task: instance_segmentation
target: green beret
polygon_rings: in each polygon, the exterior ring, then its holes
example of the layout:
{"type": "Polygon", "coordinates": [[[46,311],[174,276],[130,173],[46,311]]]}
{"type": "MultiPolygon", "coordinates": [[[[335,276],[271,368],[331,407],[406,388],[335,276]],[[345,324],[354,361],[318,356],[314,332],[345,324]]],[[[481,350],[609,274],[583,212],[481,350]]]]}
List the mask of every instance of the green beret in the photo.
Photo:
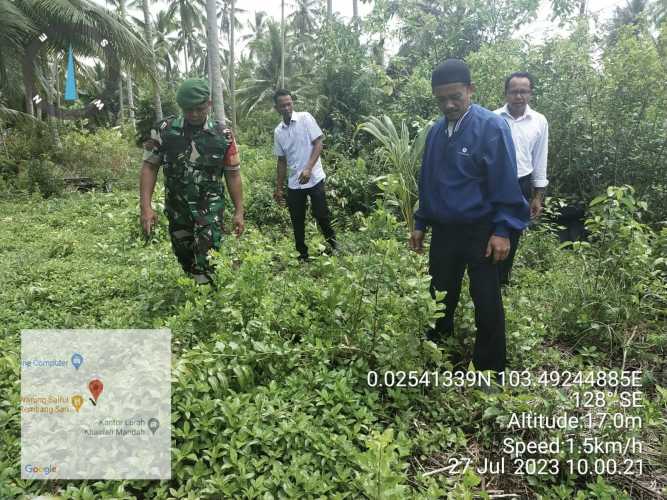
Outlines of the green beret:
{"type": "Polygon", "coordinates": [[[177,92],[176,97],[177,103],[183,110],[187,110],[203,103],[208,102],[210,98],[209,85],[208,80],[203,78],[192,78],[182,82],[177,92]]]}

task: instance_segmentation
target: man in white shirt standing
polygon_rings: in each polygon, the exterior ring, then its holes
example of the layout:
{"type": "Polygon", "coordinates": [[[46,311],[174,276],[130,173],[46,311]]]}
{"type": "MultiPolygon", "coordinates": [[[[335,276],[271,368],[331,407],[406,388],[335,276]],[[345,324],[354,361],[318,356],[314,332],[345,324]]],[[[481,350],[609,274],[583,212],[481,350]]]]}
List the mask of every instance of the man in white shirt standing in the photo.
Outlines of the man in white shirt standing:
{"type": "MultiPolygon", "coordinates": [[[[527,72],[515,72],[508,76],[505,82],[505,91],[506,105],[494,111],[506,120],[510,128],[516,151],[518,181],[525,198],[529,202],[531,220],[539,217],[543,208],[544,190],[548,184],[547,173],[548,139],[548,122],[544,116],[531,108],[529,104],[533,89],[533,77],[527,72]]],[[[499,263],[500,279],[501,285],[508,285],[514,258],[521,233],[516,231],[510,231],[510,252],[506,260],[499,263]]]]}
{"type": "Polygon", "coordinates": [[[305,243],[305,215],[309,196],[313,214],[331,250],[336,250],[335,232],[332,227],[330,215],[326,200],[324,182],[326,177],[320,160],[323,133],[310,113],[293,111],[293,101],[289,90],[280,89],[275,92],[273,99],[276,111],[282,116],[282,120],[274,130],[274,153],[277,157],[277,178],[274,198],[280,205],[284,204],[284,194],[283,187],[288,173],[287,204],[290,214],[294,234],[295,244],[300,260],[309,261],[308,248],[305,243]]]}

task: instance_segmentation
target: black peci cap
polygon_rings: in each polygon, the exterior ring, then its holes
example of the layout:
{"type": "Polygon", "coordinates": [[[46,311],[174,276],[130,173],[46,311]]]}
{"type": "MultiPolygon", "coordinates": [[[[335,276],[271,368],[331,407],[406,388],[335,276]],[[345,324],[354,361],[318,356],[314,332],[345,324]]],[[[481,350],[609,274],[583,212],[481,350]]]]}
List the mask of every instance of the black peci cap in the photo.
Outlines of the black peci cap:
{"type": "Polygon", "coordinates": [[[460,59],[447,59],[434,70],[432,74],[432,88],[441,85],[455,83],[460,83],[468,85],[471,83],[471,78],[470,71],[466,63],[460,59]]]}

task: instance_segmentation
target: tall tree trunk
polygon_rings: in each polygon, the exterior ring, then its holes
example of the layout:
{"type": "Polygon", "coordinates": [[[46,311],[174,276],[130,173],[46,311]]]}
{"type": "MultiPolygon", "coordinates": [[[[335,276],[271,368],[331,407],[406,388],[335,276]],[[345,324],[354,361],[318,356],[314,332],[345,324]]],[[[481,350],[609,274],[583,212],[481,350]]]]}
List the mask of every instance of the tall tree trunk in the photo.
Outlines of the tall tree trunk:
{"type": "MultiPolygon", "coordinates": [[[[132,127],[135,128],[135,113],[134,106],[133,85],[131,72],[130,68],[127,68],[126,84],[127,100],[127,104],[129,112],[129,119],[132,127]]],[[[127,20],[126,0],[119,0],[120,6],[121,16],[123,20],[127,20]]]]}
{"type": "Polygon", "coordinates": [[[124,98],[123,83],[122,68],[121,64],[121,69],[119,81],[119,108],[118,123],[122,125],[125,119],[125,107],[124,98]]]}
{"type": "Polygon", "coordinates": [[[35,95],[34,61],[36,60],[41,44],[40,40],[38,38],[34,38],[25,48],[22,60],[22,73],[25,97],[26,113],[35,116],[35,107],[32,99],[35,95]]]}
{"type": "Polygon", "coordinates": [[[332,0],[327,0],[327,16],[330,17],[333,15],[332,4],[332,0]]]}
{"type": "Polygon", "coordinates": [[[579,11],[579,15],[580,17],[584,17],[586,14],[587,1],[585,0],[580,0],[579,11]]]}
{"type": "Polygon", "coordinates": [[[60,81],[59,61],[56,61],[55,88],[56,94],[55,105],[56,117],[58,122],[62,121],[60,110],[61,110],[61,96],[60,81]]]}
{"type": "Polygon", "coordinates": [[[56,118],[56,109],[55,105],[57,93],[55,86],[55,82],[57,81],[58,69],[58,60],[56,56],[51,64],[49,64],[47,86],[48,86],[47,93],[47,118],[54,143],[57,149],[61,149],[62,145],[59,134],[58,126],[58,122],[56,118]]]}
{"type": "Polygon", "coordinates": [[[280,84],[281,88],[285,88],[285,21],[284,14],[285,0],[281,0],[281,65],[280,84]]]}
{"type": "Polygon", "coordinates": [[[159,81],[160,75],[158,74],[153,43],[152,28],[151,28],[149,0],[142,0],[142,4],[144,20],[144,27],[146,42],[149,48],[150,54],[150,65],[153,73],[152,77],[154,94],[154,105],[156,117],[158,121],[163,119],[163,115],[161,102],[159,81]]]}
{"type": "Polygon", "coordinates": [[[184,75],[187,79],[187,77],[189,73],[189,63],[187,45],[187,39],[184,43],[184,61],[185,67],[184,75]]]}
{"type": "Polygon", "coordinates": [[[358,5],[358,0],[353,0],[353,19],[355,22],[359,20],[358,5]]]}
{"type": "Polygon", "coordinates": [[[133,86],[132,88],[133,83],[132,76],[130,71],[128,71],[126,79],[127,97],[127,102],[129,113],[129,118],[132,128],[136,127],[135,111],[134,107],[133,86]]]}
{"type": "Polygon", "coordinates": [[[206,59],[207,65],[207,70],[205,74],[207,75],[209,83],[209,89],[213,89],[213,78],[211,70],[211,61],[212,55],[211,51],[207,49],[206,59]]]}
{"type": "Polygon", "coordinates": [[[209,60],[210,68],[210,72],[212,79],[211,97],[213,102],[213,114],[215,119],[223,123],[225,122],[222,77],[221,78],[218,37],[218,28],[216,20],[217,8],[217,0],[206,0],[207,26],[207,48],[210,55],[209,60]]]}
{"type": "Polygon", "coordinates": [[[230,34],[230,45],[229,79],[230,87],[232,128],[236,134],[237,124],[235,91],[235,26],[234,28],[235,20],[235,0],[231,0],[231,11],[230,34]]]}

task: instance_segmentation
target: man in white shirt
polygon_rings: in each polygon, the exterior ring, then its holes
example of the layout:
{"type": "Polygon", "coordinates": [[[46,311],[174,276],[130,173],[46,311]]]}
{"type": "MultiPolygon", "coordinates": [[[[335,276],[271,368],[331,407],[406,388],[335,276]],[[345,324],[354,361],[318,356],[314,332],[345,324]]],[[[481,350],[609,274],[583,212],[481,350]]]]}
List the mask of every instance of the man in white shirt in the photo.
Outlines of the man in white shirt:
{"type": "MultiPolygon", "coordinates": [[[[505,80],[505,91],[506,105],[494,111],[504,118],[510,127],[516,151],[518,178],[519,183],[524,196],[529,203],[531,219],[536,219],[541,215],[545,188],[548,184],[547,173],[548,139],[548,122],[544,116],[531,108],[529,104],[533,89],[533,77],[527,72],[514,72],[505,80]]],[[[510,252],[507,259],[499,264],[501,285],[508,285],[514,258],[521,233],[516,231],[510,231],[510,252]]]]}
{"type": "Polygon", "coordinates": [[[312,115],[307,112],[294,112],[292,97],[289,91],[282,89],[276,91],[273,98],[276,111],[283,117],[274,131],[274,153],[277,157],[277,179],[274,198],[280,205],[284,204],[284,194],[283,187],[288,173],[287,205],[290,213],[296,248],[299,253],[299,260],[308,261],[308,248],[305,243],[305,217],[308,197],[310,197],[313,214],[331,250],[336,250],[336,241],[326,200],[324,185],[325,175],[320,158],[323,134],[312,115]]]}

